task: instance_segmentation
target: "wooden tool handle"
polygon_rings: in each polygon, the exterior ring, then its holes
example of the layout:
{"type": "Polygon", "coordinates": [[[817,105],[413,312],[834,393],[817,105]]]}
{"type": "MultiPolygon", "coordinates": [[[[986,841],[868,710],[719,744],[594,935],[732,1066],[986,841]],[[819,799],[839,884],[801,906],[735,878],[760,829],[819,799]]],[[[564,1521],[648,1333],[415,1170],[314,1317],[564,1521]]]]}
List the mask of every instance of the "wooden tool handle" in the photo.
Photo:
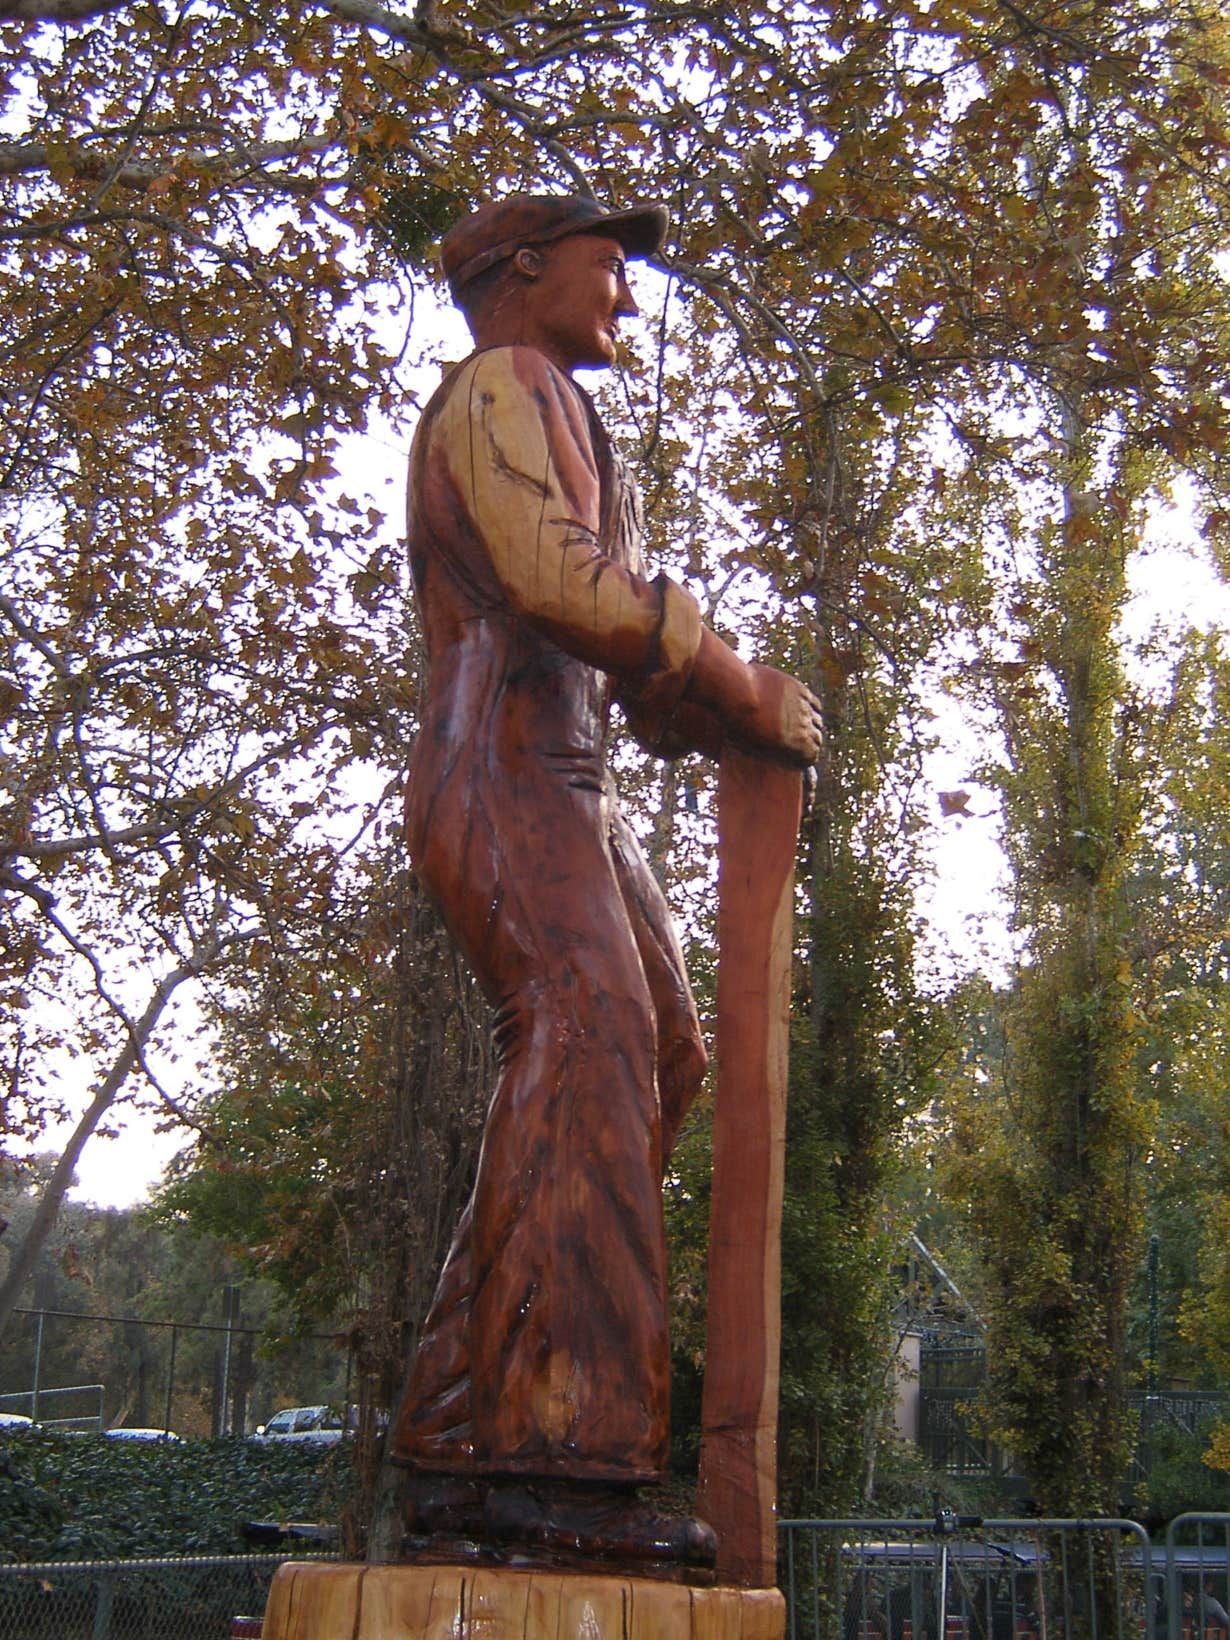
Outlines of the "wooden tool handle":
{"type": "Polygon", "coordinates": [[[709,1258],[707,1345],[703,1401],[698,1512],[719,1534],[719,1580],[749,1588],[771,1588],[776,1580],[776,1449],[780,1332],[780,1225],[783,1187],[794,867],[802,800],[801,773],[737,751],[723,752],[719,782],[719,956],[716,1041],[717,1081],[709,1258]]]}

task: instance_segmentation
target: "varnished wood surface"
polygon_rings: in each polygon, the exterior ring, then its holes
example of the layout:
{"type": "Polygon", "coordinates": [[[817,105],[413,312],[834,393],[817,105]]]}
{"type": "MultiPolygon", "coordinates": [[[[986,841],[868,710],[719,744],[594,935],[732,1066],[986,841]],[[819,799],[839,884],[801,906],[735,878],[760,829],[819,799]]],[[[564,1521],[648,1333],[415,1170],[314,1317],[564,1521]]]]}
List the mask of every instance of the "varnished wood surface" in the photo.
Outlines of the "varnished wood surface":
{"type": "Polygon", "coordinates": [[[728,749],[723,753],[719,784],[719,965],[716,1038],[718,1074],[710,1232],[708,1320],[698,1512],[719,1533],[718,1575],[722,1582],[769,1589],[776,1581],[776,1443],[780,1341],[780,1225],[783,1183],[794,863],[801,809],[802,781],[797,771],[728,749]]]}
{"type": "Polygon", "coordinates": [[[496,1013],[500,1071],[488,1112],[471,1205],[455,1239],[418,1341],[411,1382],[391,1437],[397,1460],[429,1471],[643,1482],[659,1479],[666,1465],[669,1431],[668,1291],[661,1186],[665,1151],[705,1072],[704,1046],[679,947],[662,894],[613,796],[606,758],[608,693],[624,679],[666,711],[684,687],[701,636],[698,606],[683,590],[641,575],[640,509],[635,487],[582,391],[533,348],[485,349],[448,378],[425,413],[412,456],[410,539],[416,598],[430,659],[406,801],[411,861],[496,1013]]]}
{"type": "Polygon", "coordinates": [[[285,1563],[275,1577],[264,1619],[263,1640],[782,1640],[786,1607],[777,1589],[696,1588],[627,1577],[439,1566],[365,1566],[357,1564],[285,1563]]]}

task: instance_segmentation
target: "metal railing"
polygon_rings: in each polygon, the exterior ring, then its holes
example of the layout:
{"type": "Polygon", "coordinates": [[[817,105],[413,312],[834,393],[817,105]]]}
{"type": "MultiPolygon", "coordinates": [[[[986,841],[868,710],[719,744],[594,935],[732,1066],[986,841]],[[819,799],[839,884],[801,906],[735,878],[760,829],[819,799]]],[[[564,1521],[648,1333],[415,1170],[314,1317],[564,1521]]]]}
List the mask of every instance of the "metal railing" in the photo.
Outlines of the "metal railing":
{"type": "Polygon", "coordinates": [[[330,1559],[297,1551],[292,1554],[0,1565],[0,1640],[230,1640],[232,1634],[247,1632],[235,1619],[262,1616],[273,1573],[287,1559],[330,1559]]]}
{"type": "Polygon", "coordinates": [[[1228,1640],[1230,1598],[1230,1515],[1192,1512],[1175,1517],[1168,1526],[1165,1547],[1165,1625],[1161,1632],[1166,1640],[1228,1640]]]}
{"type": "Polygon", "coordinates": [[[100,1383],[49,1388],[35,1387],[31,1389],[0,1394],[0,1410],[22,1414],[41,1424],[45,1428],[69,1428],[101,1431],[103,1427],[103,1400],[106,1387],[100,1383]],[[88,1405],[91,1410],[64,1416],[48,1416],[49,1402],[62,1406],[66,1401],[78,1405],[88,1405]]]}
{"type": "Polygon", "coordinates": [[[930,1467],[939,1473],[968,1477],[998,1476],[1008,1467],[998,1448],[987,1439],[971,1430],[968,1409],[977,1391],[962,1389],[957,1391],[926,1392],[920,1398],[919,1445],[930,1467]]]}
{"type": "Polygon", "coordinates": [[[202,1405],[210,1408],[210,1434],[243,1433],[258,1418],[282,1403],[347,1404],[351,1397],[354,1345],[343,1354],[337,1350],[337,1331],[312,1333],[296,1340],[295,1349],[275,1360],[260,1348],[270,1334],[241,1320],[236,1289],[229,1289],[222,1323],[150,1320],[138,1317],[67,1310],[15,1308],[12,1336],[6,1336],[5,1359],[0,1364],[0,1388],[13,1409],[46,1423],[44,1404],[50,1396],[69,1396],[62,1381],[88,1353],[106,1383],[100,1414],[95,1402],[72,1410],[84,1424],[87,1412],[98,1428],[111,1423],[123,1407],[136,1405],[133,1423],[198,1435],[202,1405]],[[140,1373],[134,1376],[133,1361],[140,1361],[140,1373]]]}
{"type": "MultiPolygon", "coordinates": [[[[1157,1624],[1161,1591],[1155,1572],[1155,1552],[1143,1527],[1129,1520],[987,1520],[943,1515],[933,1520],[783,1521],[780,1531],[780,1581],[787,1598],[789,1640],[1164,1640],[1157,1624]]],[[[1168,1640],[1207,1640],[1180,1634],[1168,1640]]]]}

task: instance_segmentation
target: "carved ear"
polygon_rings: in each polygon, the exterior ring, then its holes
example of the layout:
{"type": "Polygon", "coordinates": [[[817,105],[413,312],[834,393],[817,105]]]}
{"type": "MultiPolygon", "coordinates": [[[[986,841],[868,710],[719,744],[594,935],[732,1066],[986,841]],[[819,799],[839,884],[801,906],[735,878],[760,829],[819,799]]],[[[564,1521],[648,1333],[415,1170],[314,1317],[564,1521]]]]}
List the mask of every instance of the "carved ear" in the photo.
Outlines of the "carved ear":
{"type": "Polygon", "coordinates": [[[540,252],[530,247],[526,246],[520,248],[513,257],[513,265],[517,272],[531,280],[537,278],[543,268],[543,258],[540,252]]]}

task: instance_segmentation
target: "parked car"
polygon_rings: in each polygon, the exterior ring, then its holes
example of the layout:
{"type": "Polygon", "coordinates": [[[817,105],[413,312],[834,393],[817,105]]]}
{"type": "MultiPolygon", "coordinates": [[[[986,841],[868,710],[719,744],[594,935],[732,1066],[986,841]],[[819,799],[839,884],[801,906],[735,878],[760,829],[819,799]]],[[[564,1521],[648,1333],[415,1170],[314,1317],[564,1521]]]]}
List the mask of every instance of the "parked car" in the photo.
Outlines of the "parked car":
{"type": "Polygon", "coordinates": [[[174,1432],[157,1428],[118,1426],[101,1431],[106,1438],[127,1441],[158,1442],[181,1442],[183,1438],[174,1432]]]}
{"type": "Polygon", "coordinates": [[[32,1430],[37,1427],[31,1418],[20,1414],[0,1412],[0,1431],[15,1433],[32,1430]]]}
{"type": "Polygon", "coordinates": [[[309,1406],[282,1409],[273,1415],[267,1423],[257,1426],[253,1439],[260,1441],[292,1441],[321,1445],[338,1444],[350,1430],[340,1409],[328,1406],[309,1406]]]}

